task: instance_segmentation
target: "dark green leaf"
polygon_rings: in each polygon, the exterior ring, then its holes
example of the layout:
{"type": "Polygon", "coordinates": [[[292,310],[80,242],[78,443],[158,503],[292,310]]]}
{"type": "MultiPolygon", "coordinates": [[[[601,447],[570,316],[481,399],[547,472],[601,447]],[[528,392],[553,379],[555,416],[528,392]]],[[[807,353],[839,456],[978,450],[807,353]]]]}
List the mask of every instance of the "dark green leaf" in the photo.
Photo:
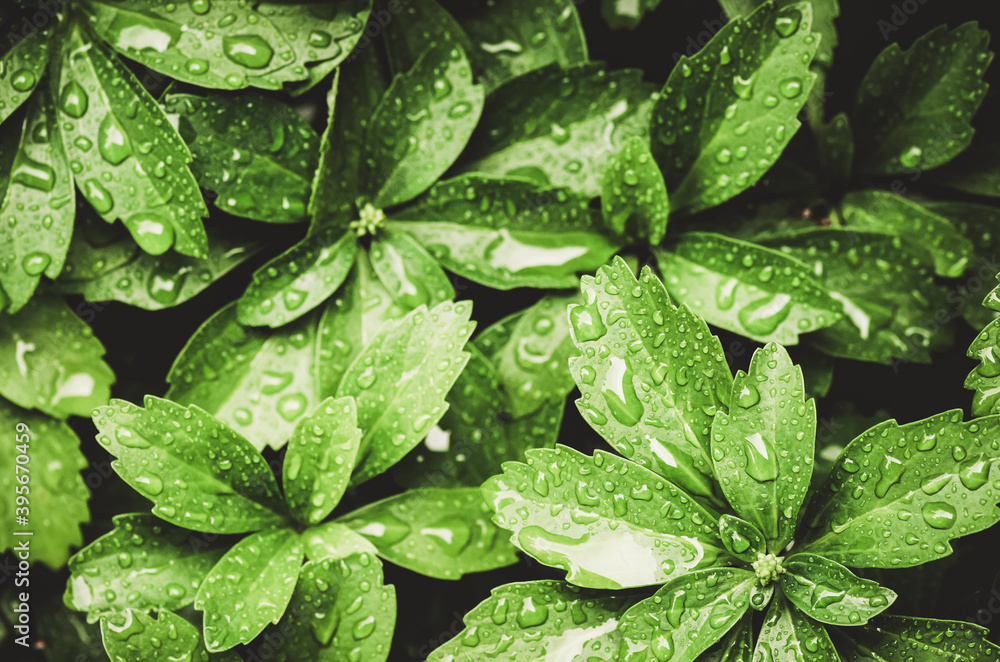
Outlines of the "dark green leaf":
{"type": "Polygon", "coordinates": [[[288,528],[250,534],[229,550],[206,577],[199,590],[194,603],[196,609],[204,612],[204,635],[207,648],[212,652],[227,650],[241,643],[248,643],[262,631],[268,623],[277,623],[283,614],[292,596],[303,562],[303,546],[297,533],[288,528]]]}
{"type": "MultiPolygon", "coordinates": [[[[210,658],[196,627],[170,611],[158,610],[156,618],[139,610],[128,609],[120,613],[102,617],[101,622],[102,639],[111,662],[159,662],[163,660],[183,660],[187,662],[209,662],[210,658]]],[[[225,659],[240,659],[233,654],[225,659]]],[[[222,662],[221,656],[212,659],[222,662]]]]}
{"type": "Polygon", "coordinates": [[[827,354],[821,352],[811,347],[806,346],[797,354],[798,364],[802,371],[805,382],[805,392],[807,396],[821,398],[828,394],[833,382],[835,360],[827,354]]]}
{"type": "Polygon", "coordinates": [[[256,330],[243,327],[237,322],[235,302],[224,307],[199,327],[175,360],[166,379],[171,385],[166,397],[181,404],[196,404],[245,437],[259,450],[267,446],[278,449],[286,443],[299,419],[316,408],[320,400],[317,375],[317,327],[319,315],[314,313],[279,330],[256,330]]]}
{"type": "Polygon", "coordinates": [[[204,578],[229,547],[226,542],[168,524],[148,513],[132,513],[114,516],[115,528],[75,554],[69,561],[70,576],[64,600],[67,605],[92,617],[132,609],[144,612],[150,609],[178,610],[192,602],[204,578]]]}
{"type": "Polygon", "coordinates": [[[503,465],[504,473],[487,481],[482,489],[496,512],[495,521],[512,532],[511,541],[543,564],[564,569],[570,583],[591,588],[623,588],[658,584],[702,567],[726,564],[724,550],[718,540],[716,517],[671,483],[665,482],[652,472],[625,459],[597,450],[592,458],[561,445],[553,449],[527,450],[527,464],[508,462],[503,465]]]}
{"type": "Polygon", "coordinates": [[[927,174],[935,181],[957,190],[978,195],[1000,197],[1000,141],[995,139],[991,141],[985,140],[978,140],[967,148],[960,156],[943,167],[927,174]]]}
{"type": "Polygon", "coordinates": [[[994,483],[998,481],[996,439],[1000,425],[1000,417],[990,416],[963,423],[961,410],[953,410],[902,426],[891,420],[875,426],[852,441],[839,458],[824,487],[816,494],[805,520],[810,528],[799,549],[854,567],[896,568],[914,566],[951,554],[950,539],[978,532],[1000,521],[1000,511],[995,507],[1000,498],[994,483]]]}
{"type": "Polygon", "coordinates": [[[796,118],[808,97],[816,76],[808,69],[819,42],[811,30],[813,12],[811,4],[799,3],[781,8],[766,3],[747,17],[728,22],[696,56],[679,58],[654,109],[651,127],[652,151],[665,176],[672,209],[692,212],[718,205],[756,183],[776,161],[801,124],[796,118]]]}
{"type": "Polygon", "coordinates": [[[455,292],[450,280],[432,256],[411,236],[403,232],[386,231],[379,234],[371,243],[369,255],[374,272],[400,308],[411,310],[421,305],[432,306],[455,298],[455,292]]]}
{"type": "Polygon", "coordinates": [[[852,129],[847,115],[842,112],[835,116],[829,121],[816,129],[819,165],[824,174],[840,184],[846,182],[850,179],[854,152],[854,142],[852,129]]]}
{"type": "Polygon", "coordinates": [[[887,609],[896,599],[896,593],[880,586],[876,582],[858,577],[842,565],[818,555],[802,553],[789,556],[784,562],[785,573],[781,578],[782,593],[797,607],[810,617],[823,623],[838,625],[858,625],[866,623],[869,619],[887,609]]]}
{"type": "Polygon", "coordinates": [[[0,206],[0,273],[0,284],[10,300],[10,313],[19,310],[33,294],[43,273],[50,278],[56,278],[62,270],[72,234],[76,206],[72,172],[62,145],[61,128],[49,95],[37,94],[30,102],[20,138],[20,146],[14,159],[9,184],[0,206]]]}
{"type": "Polygon", "coordinates": [[[275,662],[341,662],[348,659],[369,662],[384,662],[388,655],[396,618],[396,600],[394,586],[383,586],[382,567],[377,558],[367,553],[357,553],[341,559],[327,558],[308,563],[303,567],[286,613],[277,625],[268,627],[264,635],[265,641],[283,640],[284,645],[274,647],[275,662]]]}
{"type": "Polygon", "coordinates": [[[17,315],[0,315],[0,395],[21,407],[37,409],[56,418],[65,418],[71,415],[89,416],[92,409],[107,402],[115,376],[102,359],[105,349],[87,325],[59,297],[33,297],[17,315]]]}
{"type": "Polygon", "coordinates": [[[613,660],[618,647],[606,648],[605,638],[613,638],[620,615],[634,602],[629,597],[586,591],[562,582],[544,580],[507,584],[493,589],[490,596],[464,616],[465,630],[437,649],[427,658],[428,662],[476,662],[492,656],[493,651],[503,651],[505,662],[553,662],[592,659],[613,660]]]}
{"type": "Polygon", "coordinates": [[[699,655],[722,637],[748,611],[751,588],[758,581],[753,573],[743,569],[723,568],[703,570],[679,576],[666,583],[655,595],[636,604],[625,613],[618,626],[622,639],[619,654],[621,662],[651,662],[668,659],[672,662],[693,662],[699,655]]]}
{"type": "Polygon", "coordinates": [[[360,194],[377,208],[386,208],[409,201],[430,187],[455,161],[471,135],[482,112],[484,93],[482,86],[473,84],[471,68],[464,52],[458,47],[440,47],[425,52],[409,70],[396,76],[375,110],[368,127],[360,164],[359,182],[360,194]]]}
{"type": "Polygon", "coordinates": [[[771,662],[778,659],[784,662],[841,662],[826,630],[822,625],[814,621],[781,598],[773,600],[766,614],[753,655],[753,662],[771,662]]]}
{"type": "Polygon", "coordinates": [[[815,400],[805,398],[802,373],[779,344],[770,343],[754,353],[748,372],[739,371],[734,379],[729,413],[719,411],[713,420],[711,446],[715,473],[730,504],[745,519],[753,523],[766,538],[770,553],[779,553],[794,536],[798,516],[810,484],[816,428],[815,400]]]}
{"type": "Polygon", "coordinates": [[[435,0],[378,0],[373,15],[385,32],[380,41],[384,43],[392,74],[396,75],[412,68],[419,58],[429,49],[459,47],[466,53],[473,52],[472,43],[454,17],[435,0]]]}
{"type": "Polygon", "coordinates": [[[884,615],[877,618],[865,626],[852,630],[852,638],[858,643],[849,646],[842,652],[843,662],[898,662],[902,660],[913,659],[922,662],[997,662],[1000,658],[1000,647],[987,640],[988,630],[975,624],[963,622],[936,620],[884,615]]]}
{"type": "Polygon", "coordinates": [[[468,360],[468,355],[463,348],[475,325],[468,321],[472,310],[467,302],[449,303],[441,304],[432,309],[418,308],[399,321],[386,322],[360,353],[345,374],[337,390],[337,397],[352,396],[357,402],[358,426],[364,432],[352,484],[357,485],[385,471],[410,451],[439,419],[447,407],[445,397],[468,360]]]}
{"type": "Polygon", "coordinates": [[[193,154],[192,171],[201,186],[216,193],[215,204],[218,208],[238,216],[274,223],[289,223],[304,220],[311,187],[311,178],[317,166],[319,138],[306,121],[288,105],[267,97],[249,93],[230,97],[187,94],[168,94],[163,102],[164,109],[193,154]]]}
{"type": "Polygon", "coordinates": [[[64,281],[86,281],[96,279],[129,262],[140,250],[125,228],[120,225],[108,225],[86,205],[80,204],[78,210],[72,240],[69,246],[60,279],[64,281]]]}
{"type": "MultiPolygon", "coordinates": [[[[4,121],[22,104],[27,100],[44,75],[51,56],[51,43],[56,23],[47,17],[41,29],[32,24],[30,30],[20,36],[13,30],[8,33],[9,48],[0,57],[2,72],[0,76],[0,122],[4,121]]],[[[13,21],[6,26],[13,29],[13,21]]]]}
{"type": "MultiPolygon", "coordinates": [[[[994,320],[980,332],[970,346],[967,352],[968,357],[979,361],[979,365],[966,377],[964,387],[976,391],[972,406],[973,416],[981,416],[1000,412],[1000,360],[1000,320],[994,320]]],[[[985,305],[995,309],[1000,301],[1000,287],[994,289],[986,299],[985,305]]]]}
{"type": "Polygon", "coordinates": [[[415,205],[393,214],[386,226],[392,230],[409,233],[450,271],[496,289],[523,287],[567,288],[577,285],[577,271],[589,271],[604,263],[617,247],[598,232],[598,226],[586,198],[561,189],[543,190],[524,180],[490,178],[477,175],[465,175],[436,185],[415,205]]]}
{"type": "Polygon", "coordinates": [[[301,521],[312,524],[322,521],[338,503],[348,485],[361,438],[361,432],[356,426],[355,402],[350,398],[335,400],[328,398],[319,404],[315,413],[300,420],[289,440],[283,466],[283,486],[286,500],[292,513],[301,521]]]}
{"type": "Polygon", "coordinates": [[[201,218],[208,214],[196,181],[188,166],[191,154],[162,109],[133,75],[104,44],[92,39],[82,26],[74,25],[65,36],[61,63],[53,68],[51,84],[58,93],[64,145],[74,171],[77,186],[94,209],[109,223],[120,218],[142,249],[151,254],[160,254],[172,247],[181,253],[195,257],[206,257],[207,241],[201,218]]]}
{"type": "Polygon", "coordinates": [[[582,356],[572,359],[569,366],[582,395],[576,404],[588,422],[621,454],[658,473],[706,503],[722,504],[717,497],[709,449],[710,428],[717,409],[728,407],[731,375],[718,338],[710,333],[706,324],[684,306],[674,307],[663,285],[648,268],[644,268],[638,283],[627,263],[617,257],[611,265],[601,268],[595,277],[583,277],[580,287],[588,304],[569,308],[571,332],[582,356]]]}
{"type": "Polygon", "coordinates": [[[668,290],[680,301],[689,305],[694,312],[710,323],[766,343],[772,341],[792,346],[798,342],[800,334],[830,326],[840,319],[842,307],[821,284],[806,264],[792,257],[758,244],[734,239],[713,233],[690,232],[684,234],[671,250],[655,250],[658,264],[668,290]]]}
{"type": "Polygon", "coordinates": [[[154,502],[153,513],[167,521],[190,529],[219,533],[240,533],[283,524],[284,518],[278,488],[270,468],[258,452],[248,441],[196,406],[187,407],[147,395],[142,408],[116,399],[110,406],[95,408],[94,419],[100,443],[117,458],[111,466],[129,485],[154,502]]]}
{"type": "Polygon", "coordinates": [[[298,319],[315,308],[330,296],[344,281],[354,263],[357,251],[357,236],[336,227],[321,228],[303,239],[256,271],[251,282],[238,302],[238,318],[242,324],[278,327],[298,319]]]}
{"type": "Polygon", "coordinates": [[[860,172],[871,174],[888,174],[932,169],[951,160],[971,143],[973,132],[970,122],[984,98],[987,86],[981,79],[993,56],[988,49],[989,33],[970,22],[950,30],[943,24],[918,39],[904,52],[897,43],[890,44],[875,60],[861,83],[851,119],[858,145],[856,164],[860,172]]]}
{"type": "Polygon", "coordinates": [[[0,426],[7,432],[8,446],[0,456],[0,486],[9,497],[5,506],[0,512],[0,550],[7,551],[28,540],[31,561],[44,563],[54,570],[63,567],[70,554],[70,548],[82,544],[80,525],[91,520],[87,504],[89,493],[79,472],[87,466],[87,461],[80,449],[80,441],[71,428],[63,422],[35,412],[21,409],[0,398],[0,426]],[[20,476],[29,476],[29,492],[24,493],[20,476]],[[28,495],[29,501],[25,507],[16,502],[17,495],[28,495]],[[30,537],[14,535],[20,531],[32,532],[30,537]],[[29,519],[24,523],[14,517],[26,515],[29,519]],[[18,460],[23,454],[27,456],[28,463],[18,460]]]}
{"type": "Polygon", "coordinates": [[[497,176],[525,177],[544,187],[565,187],[589,197],[600,195],[601,175],[611,154],[618,152],[630,137],[646,135],[652,105],[653,87],[640,80],[640,72],[633,70],[605,72],[601,64],[585,63],[564,69],[555,63],[510,80],[492,94],[460,166],[463,171],[474,171],[497,176]]]}
{"type": "Polygon", "coordinates": [[[722,640],[722,645],[714,654],[707,652],[698,658],[698,662],[751,662],[754,644],[754,634],[751,616],[754,612],[748,612],[735,627],[730,630],[722,640]]]}
{"type": "Polygon", "coordinates": [[[656,9],[662,0],[602,0],[601,13],[604,19],[612,29],[635,29],[646,14],[656,9]]]}
{"type": "Polygon", "coordinates": [[[755,563],[758,559],[758,554],[767,554],[767,546],[764,536],[757,527],[747,521],[728,514],[723,514],[719,520],[719,536],[728,551],[736,558],[747,563],[755,563]]]}
{"type": "Polygon", "coordinates": [[[425,488],[406,492],[363,507],[346,515],[338,520],[366,538],[377,548],[380,556],[393,563],[428,576],[443,579],[458,579],[464,574],[489,570],[513,564],[518,560],[514,549],[490,520],[491,511],[484,501],[478,488],[425,488]]]}
{"type": "MultiPolygon", "coordinates": [[[[812,31],[820,34],[820,43],[816,53],[814,64],[822,65],[828,68],[832,65],[833,53],[838,41],[837,33],[833,22],[839,15],[838,0],[808,0],[813,12],[812,31]]],[[[730,19],[746,16],[763,4],[767,0],[720,0],[719,2],[730,19]]],[[[776,0],[774,4],[779,8],[795,4],[799,0],[776,0]]]]}
{"type": "Polygon", "coordinates": [[[630,239],[658,245],[666,231],[670,208],[667,190],[660,170],[653,158],[646,142],[640,138],[631,138],[622,150],[610,158],[604,173],[601,196],[601,207],[605,223],[615,234],[624,235],[630,239]]]}

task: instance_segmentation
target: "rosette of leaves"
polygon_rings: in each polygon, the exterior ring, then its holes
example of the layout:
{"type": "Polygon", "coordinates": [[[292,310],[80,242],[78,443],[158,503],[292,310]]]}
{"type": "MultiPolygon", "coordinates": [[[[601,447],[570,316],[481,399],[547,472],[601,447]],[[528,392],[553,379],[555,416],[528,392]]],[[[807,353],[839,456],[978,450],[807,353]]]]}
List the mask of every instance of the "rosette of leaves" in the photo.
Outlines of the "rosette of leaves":
{"type": "Polygon", "coordinates": [[[897,595],[849,569],[913,567],[949,555],[952,539],[986,529],[1000,520],[996,438],[1000,417],[992,415],[965,422],[957,409],[904,425],[889,419],[850,441],[810,500],[816,427],[815,403],[805,397],[801,372],[780,345],[771,342],[755,353],[747,372],[729,373],[719,341],[684,304],[677,306],[648,267],[637,280],[624,261],[618,260],[581,284],[586,303],[570,307],[571,329],[581,355],[570,364],[581,393],[579,411],[621,455],[597,451],[590,457],[566,447],[528,451],[525,463],[510,462],[482,487],[499,525],[512,531],[512,542],[541,563],[566,571],[566,583],[532,582],[502,587],[466,617],[467,630],[432,654],[431,660],[476,660],[500,646],[509,660],[579,659],[685,661],[710,659],[799,660],[904,660],[918,651],[929,660],[1000,660],[1000,647],[986,641],[986,630],[970,624],[884,615],[897,595]],[[765,612],[758,631],[753,627],[753,611],[765,612]]]}
{"type": "Polygon", "coordinates": [[[166,77],[206,87],[236,89],[250,86],[272,89],[310,87],[343,60],[359,38],[371,5],[364,0],[336,3],[170,3],[153,0],[89,1],[76,3],[25,2],[6,17],[10,26],[43,25],[9,33],[22,35],[3,53],[0,81],[0,121],[21,121],[20,142],[7,141],[0,155],[3,186],[0,282],[14,312],[27,303],[43,274],[52,280],[62,272],[73,231],[77,188],[92,210],[108,222],[121,221],[144,252],[157,256],[172,248],[184,257],[213,259],[202,219],[208,214],[191,164],[193,155],[145,86],[162,84],[166,77]],[[115,52],[149,68],[141,81],[115,52]],[[23,118],[8,119],[24,103],[28,107],[23,118]]]}
{"type": "Polygon", "coordinates": [[[469,305],[445,303],[430,310],[419,308],[400,320],[384,325],[348,370],[336,397],[326,398],[294,428],[281,464],[281,488],[265,458],[243,437],[196,405],[186,406],[149,396],[142,408],[119,400],[94,412],[99,442],[116,458],[111,466],[125,481],[153,503],[152,512],[117,515],[114,530],[80,551],[70,562],[71,575],[65,599],[68,606],[105,621],[105,644],[112,653],[107,633],[128,630],[120,621],[148,620],[147,610],[178,610],[190,604],[203,613],[205,647],[212,653],[250,642],[269,627],[286,641],[278,659],[386,659],[395,619],[393,588],[383,586],[379,557],[428,576],[450,579],[515,562],[513,550],[492,524],[478,488],[412,490],[374,503],[335,511],[346,491],[389,469],[436,423],[446,408],[444,396],[469,358],[463,348],[472,330],[469,305]]]}

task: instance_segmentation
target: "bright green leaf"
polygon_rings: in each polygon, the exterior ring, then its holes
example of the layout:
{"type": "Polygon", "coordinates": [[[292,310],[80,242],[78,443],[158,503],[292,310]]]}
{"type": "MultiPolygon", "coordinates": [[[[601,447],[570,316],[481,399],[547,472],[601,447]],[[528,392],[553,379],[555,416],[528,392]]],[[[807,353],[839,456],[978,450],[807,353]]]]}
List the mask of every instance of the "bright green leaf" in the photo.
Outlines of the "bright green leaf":
{"type": "Polygon", "coordinates": [[[312,561],[317,561],[330,557],[338,559],[344,559],[355,553],[366,553],[377,555],[377,549],[364,537],[347,526],[335,521],[329,521],[322,524],[308,528],[302,534],[302,540],[305,547],[305,557],[312,561]]]}
{"type": "Polygon", "coordinates": [[[755,563],[758,559],[758,554],[767,554],[767,545],[764,536],[756,526],[749,522],[729,514],[723,514],[719,519],[719,537],[729,552],[738,559],[747,563],[755,563]]]}
{"type": "MultiPolygon", "coordinates": [[[[838,42],[837,32],[834,25],[834,21],[839,15],[838,0],[808,0],[813,12],[812,31],[820,34],[820,43],[816,53],[814,63],[829,68],[832,64],[834,50],[838,42]]],[[[734,19],[744,17],[763,4],[767,0],[719,0],[720,4],[730,19],[734,19]]],[[[799,0],[776,0],[774,4],[779,8],[795,4],[799,0]]]]}
{"type": "Polygon", "coordinates": [[[171,611],[159,610],[156,618],[139,610],[128,609],[120,613],[102,617],[101,622],[102,639],[111,662],[159,662],[163,660],[183,660],[187,662],[209,662],[210,658],[196,627],[171,611]]]}
{"type": "Polygon", "coordinates": [[[889,607],[896,599],[896,593],[880,586],[876,582],[858,577],[842,565],[821,556],[800,552],[785,559],[783,566],[786,572],[780,579],[783,594],[797,607],[810,617],[823,623],[835,625],[860,625],[889,607]]]}
{"type": "Polygon", "coordinates": [[[667,190],[661,173],[645,141],[640,138],[631,138],[622,150],[610,158],[604,173],[601,196],[601,208],[605,223],[615,234],[654,245],[659,244],[666,231],[670,208],[667,190]]]}
{"type": "Polygon", "coordinates": [[[783,599],[779,598],[772,602],[766,614],[753,655],[753,662],[771,662],[776,659],[789,662],[841,662],[837,652],[824,627],[799,611],[783,599]]]}
{"type": "MultiPolygon", "coordinates": [[[[40,29],[31,24],[32,29],[19,37],[15,31],[8,32],[8,42],[11,46],[0,57],[3,72],[0,76],[0,124],[4,121],[24,103],[32,93],[45,74],[51,56],[52,38],[55,31],[55,22],[47,20],[40,29]]],[[[9,27],[14,24],[12,19],[9,27]]]]}
{"type": "Polygon", "coordinates": [[[851,632],[853,641],[841,651],[843,662],[897,662],[908,658],[931,662],[997,662],[1000,658],[1000,647],[987,640],[988,630],[972,623],[882,615],[866,625],[851,632]]]}
{"type": "Polygon", "coordinates": [[[60,276],[60,281],[85,281],[97,279],[126,264],[141,251],[124,227],[119,225],[108,225],[96,214],[82,207],[76,219],[72,239],[67,252],[64,266],[60,276]]]}
{"type": "Polygon", "coordinates": [[[384,287],[401,308],[410,310],[422,305],[432,306],[452,299],[456,296],[451,281],[431,255],[411,236],[403,232],[385,231],[372,240],[369,253],[372,267],[384,287]]]}

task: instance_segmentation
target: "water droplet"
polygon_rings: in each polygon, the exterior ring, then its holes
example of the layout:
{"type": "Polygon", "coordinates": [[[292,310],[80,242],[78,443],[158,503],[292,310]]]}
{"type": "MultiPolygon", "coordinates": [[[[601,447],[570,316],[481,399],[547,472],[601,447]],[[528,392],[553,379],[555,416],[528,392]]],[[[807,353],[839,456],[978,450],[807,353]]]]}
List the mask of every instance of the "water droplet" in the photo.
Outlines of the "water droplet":
{"type": "Polygon", "coordinates": [[[790,9],[785,12],[775,20],[775,29],[782,38],[786,38],[791,36],[798,30],[801,20],[801,14],[798,10],[790,9]]]}
{"type": "Polygon", "coordinates": [[[752,98],[753,94],[753,81],[752,77],[748,78],[744,78],[739,75],[733,76],[732,85],[733,92],[741,99],[748,100],[752,98]]]}
{"type": "Polygon", "coordinates": [[[325,48],[329,46],[332,41],[332,37],[328,32],[315,30],[310,33],[307,40],[308,45],[313,48],[325,48]]]}
{"type": "Polygon", "coordinates": [[[900,460],[892,456],[886,455],[880,468],[880,475],[875,487],[875,493],[878,498],[884,498],[891,486],[899,482],[906,468],[900,460]]]}
{"type": "Polygon", "coordinates": [[[800,79],[794,77],[783,80],[778,88],[784,98],[793,99],[799,96],[802,91],[802,83],[800,79]]]}
{"type": "Polygon", "coordinates": [[[54,169],[47,164],[32,159],[19,151],[16,157],[11,176],[11,181],[15,183],[47,193],[52,192],[55,186],[57,178],[54,169]]]}
{"type": "Polygon", "coordinates": [[[828,585],[821,582],[817,582],[814,588],[812,596],[812,603],[814,607],[821,609],[825,608],[842,601],[847,596],[845,591],[828,585]]]}
{"type": "Polygon", "coordinates": [[[537,606],[531,597],[524,598],[522,607],[516,615],[516,623],[523,629],[541,626],[547,621],[548,615],[548,607],[544,606],[537,606]]]}
{"type": "Polygon", "coordinates": [[[909,168],[916,168],[920,163],[922,156],[922,149],[916,146],[912,146],[903,153],[900,157],[900,161],[903,166],[909,168]]]}
{"type": "Polygon", "coordinates": [[[962,463],[959,468],[959,477],[962,484],[969,490],[977,490],[989,481],[990,462],[983,458],[968,460],[962,463]]]}
{"type": "Polygon", "coordinates": [[[160,255],[167,251],[174,243],[175,233],[171,222],[162,218],[156,213],[152,211],[141,211],[130,216],[126,224],[137,243],[145,252],[151,255],[160,255]]]}
{"type": "Polygon", "coordinates": [[[11,86],[16,90],[20,92],[27,92],[34,88],[37,82],[37,78],[33,72],[27,69],[23,69],[13,74],[11,82],[11,86]]]}
{"type": "Polygon", "coordinates": [[[192,12],[196,14],[203,15],[207,13],[211,10],[211,0],[190,0],[189,5],[192,12]]]}
{"type": "Polygon", "coordinates": [[[746,381],[744,383],[737,400],[738,405],[744,408],[749,408],[757,404],[760,400],[760,394],[756,387],[746,381]]]}
{"type": "Polygon", "coordinates": [[[577,340],[583,342],[589,342],[598,340],[603,337],[607,333],[607,329],[598,310],[596,305],[579,305],[574,307],[570,311],[570,322],[573,328],[577,340]]]}
{"type": "Polygon", "coordinates": [[[30,253],[24,257],[21,264],[25,273],[31,276],[37,276],[43,273],[50,264],[52,259],[47,253],[36,251],[30,253]]]}
{"type": "Polygon", "coordinates": [[[162,493],[164,488],[162,480],[156,474],[148,473],[143,475],[137,476],[133,479],[138,485],[138,489],[149,496],[154,497],[162,493]]]}
{"type": "Polygon", "coordinates": [[[278,401],[277,408],[279,415],[285,420],[289,422],[293,422],[298,418],[305,413],[308,403],[306,396],[300,393],[295,393],[282,396],[278,401]]]}
{"type": "Polygon", "coordinates": [[[187,72],[193,75],[202,75],[206,73],[210,70],[210,65],[209,61],[201,58],[190,58],[185,62],[184,67],[187,72]]]}
{"type": "Polygon", "coordinates": [[[789,316],[791,309],[791,296],[783,293],[757,299],[741,309],[738,314],[739,321],[750,334],[760,336],[766,336],[773,333],[784,320],[789,316]]]}
{"type": "Polygon", "coordinates": [[[941,530],[949,529],[954,525],[957,515],[955,508],[948,503],[940,502],[931,502],[922,507],[921,514],[925,522],[933,528],[941,530]]]}
{"type": "Polygon", "coordinates": [[[79,83],[74,80],[67,83],[63,88],[60,94],[60,107],[62,111],[71,117],[79,119],[86,113],[89,102],[87,95],[83,87],[79,83]]]}
{"type": "Polygon", "coordinates": [[[644,412],[644,408],[636,393],[633,381],[633,373],[626,360],[619,357],[611,357],[611,364],[605,374],[605,379],[601,392],[613,416],[622,424],[630,427],[636,425],[641,419],[644,412]]]}
{"type": "Polygon", "coordinates": [[[778,473],[776,453],[772,442],[764,437],[759,433],[755,433],[744,438],[744,451],[747,458],[746,472],[750,477],[759,482],[775,480],[778,473]]]}
{"type": "Polygon", "coordinates": [[[91,178],[83,181],[83,191],[84,195],[99,214],[106,214],[111,211],[114,206],[114,201],[109,191],[95,178],[91,178]]]}
{"type": "Polygon", "coordinates": [[[223,54],[233,62],[249,69],[262,69],[267,67],[273,56],[273,49],[262,37],[255,35],[228,35],[223,37],[223,54]]]}

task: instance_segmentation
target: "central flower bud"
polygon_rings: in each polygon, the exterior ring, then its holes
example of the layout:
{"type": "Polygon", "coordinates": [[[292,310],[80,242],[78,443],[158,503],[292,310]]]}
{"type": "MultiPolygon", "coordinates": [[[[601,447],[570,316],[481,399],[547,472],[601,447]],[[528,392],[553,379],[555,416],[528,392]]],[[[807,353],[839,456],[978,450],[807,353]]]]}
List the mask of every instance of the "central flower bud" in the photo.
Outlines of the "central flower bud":
{"type": "Polygon", "coordinates": [[[368,202],[360,211],[360,219],[353,221],[349,224],[349,229],[354,232],[359,237],[374,235],[382,225],[385,218],[384,212],[380,209],[375,207],[368,202]]]}
{"type": "Polygon", "coordinates": [[[782,565],[783,557],[779,557],[769,553],[769,554],[758,553],[758,560],[752,564],[756,575],[761,585],[765,586],[770,583],[776,581],[778,577],[786,572],[782,565]]]}

